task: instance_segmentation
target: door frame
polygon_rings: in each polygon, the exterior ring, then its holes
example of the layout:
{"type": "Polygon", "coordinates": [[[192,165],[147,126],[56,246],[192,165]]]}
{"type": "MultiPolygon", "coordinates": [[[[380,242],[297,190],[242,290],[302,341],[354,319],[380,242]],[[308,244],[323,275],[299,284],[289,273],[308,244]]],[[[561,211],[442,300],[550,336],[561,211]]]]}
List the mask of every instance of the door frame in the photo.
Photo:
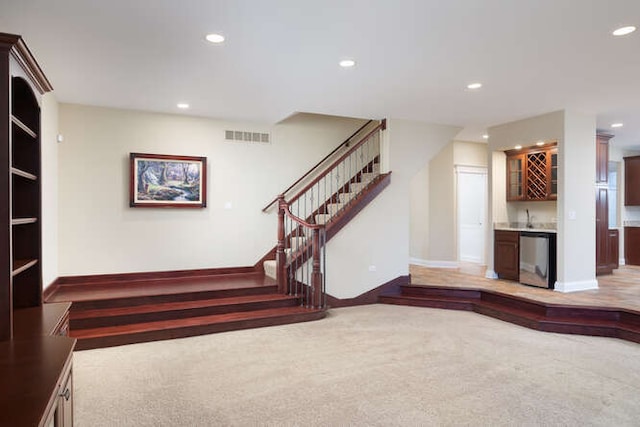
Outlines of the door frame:
{"type": "Polygon", "coordinates": [[[459,190],[460,174],[471,174],[484,176],[484,182],[485,188],[483,201],[484,205],[484,221],[482,229],[482,236],[483,241],[481,257],[479,264],[482,265],[486,264],[487,259],[486,248],[486,235],[488,216],[488,167],[478,166],[454,165],[456,181],[455,193],[456,238],[456,249],[458,262],[462,261],[461,259],[460,248],[461,224],[459,212],[461,192],[459,190]]]}

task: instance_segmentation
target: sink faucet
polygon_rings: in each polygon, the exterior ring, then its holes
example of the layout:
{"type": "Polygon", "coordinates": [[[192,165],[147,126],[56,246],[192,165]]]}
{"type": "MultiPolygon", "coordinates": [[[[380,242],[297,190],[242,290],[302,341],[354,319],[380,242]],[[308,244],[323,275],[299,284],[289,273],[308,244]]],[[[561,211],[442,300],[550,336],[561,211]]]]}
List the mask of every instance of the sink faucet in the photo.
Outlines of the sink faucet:
{"type": "Polygon", "coordinates": [[[527,208],[526,211],[527,217],[526,228],[533,228],[533,224],[531,223],[530,218],[529,210],[527,208]]]}

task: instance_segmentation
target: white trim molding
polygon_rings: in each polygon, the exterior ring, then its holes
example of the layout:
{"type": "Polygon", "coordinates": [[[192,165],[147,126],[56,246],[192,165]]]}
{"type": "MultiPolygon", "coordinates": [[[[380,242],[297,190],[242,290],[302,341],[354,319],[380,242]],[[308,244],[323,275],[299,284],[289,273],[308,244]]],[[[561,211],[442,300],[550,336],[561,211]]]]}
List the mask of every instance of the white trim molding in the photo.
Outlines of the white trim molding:
{"type": "Polygon", "coordinates": [[[490,269],[487,269],[485,272],[485,278],[490,279],[498,279],[498,275],[497,274],[494,270],[490,269]]]}
{"type": "Polygon", "coordinates": [[[479,174],[486,175],[488,172],[488,168],[485,166],[471,166],[455,164],[454,167],[455,173],[460,173],[479,174]]]}
{"type": "Polygon", "coordinates": [[[448,261],[430,260],[426,260],[418,258],[410,257],[410,264],[426,267],[435,268],[458,268],[460,264],[456,261],[448,261]]]}
{"type": "Polygon", "coordinates": [[[594,279],[594,280],[579,281],[569,282],[561,282],[557,281],[555,284],[555,291],[566,293],[580,291],[598,289],[598,281],[594,279]]]}

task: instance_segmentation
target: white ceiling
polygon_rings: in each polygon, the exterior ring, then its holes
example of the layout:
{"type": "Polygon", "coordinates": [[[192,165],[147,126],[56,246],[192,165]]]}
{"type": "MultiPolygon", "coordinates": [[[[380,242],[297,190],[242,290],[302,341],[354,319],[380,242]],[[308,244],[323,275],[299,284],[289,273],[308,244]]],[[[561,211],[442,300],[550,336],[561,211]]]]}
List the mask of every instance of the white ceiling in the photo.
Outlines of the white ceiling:
{"type": "Polygon", "coordinates": [[[487,127],[560,109],[573,109],[597,115],[598,127],[616,134],[612,144],[640,150],[640,31],[621,38],[611,37],[611,30],[623,25],[640,26],[640,0],[211,0],[0,0],[0,31],[22,35],[52,83],[59,101],[64,102],[186,114],[236,120],[276,122],[296,111],[369,118],[393,117],[466,127],[459,138],[479,140],[487,127]],[[205,42],[204,35],[213,32],[221,32],[228,38],[221,46],[205,42]],[[340,69],[338,60],[352,57],[358,64],[352,69],[340,69]],[[466,89],[467,83],[481,81],[484,87],[475,93],[466,89]],[[186,113],[175,107],[180,100],[192,104],[186,113]],[[613,121],[624,121],[624,127],[612,131],[609,127],[613,121]]]}

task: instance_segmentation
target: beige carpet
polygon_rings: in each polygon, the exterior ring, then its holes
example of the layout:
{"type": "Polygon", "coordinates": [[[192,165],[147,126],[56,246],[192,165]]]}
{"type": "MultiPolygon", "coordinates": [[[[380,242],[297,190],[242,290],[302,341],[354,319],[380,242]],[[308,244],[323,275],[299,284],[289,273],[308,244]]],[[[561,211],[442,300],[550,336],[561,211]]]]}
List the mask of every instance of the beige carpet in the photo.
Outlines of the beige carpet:
{"type": "Polygon", "coordinates": [[[542,333],[472,313],[386,305],[333,309],[327,319],[314,322],[80,352],[74,355],[75,421],[79,427],[119,426],[327,426],[366,425],[379,426],[469,425],[540,426],[640,426],[640,345],[615,339],[542,333]]]}

